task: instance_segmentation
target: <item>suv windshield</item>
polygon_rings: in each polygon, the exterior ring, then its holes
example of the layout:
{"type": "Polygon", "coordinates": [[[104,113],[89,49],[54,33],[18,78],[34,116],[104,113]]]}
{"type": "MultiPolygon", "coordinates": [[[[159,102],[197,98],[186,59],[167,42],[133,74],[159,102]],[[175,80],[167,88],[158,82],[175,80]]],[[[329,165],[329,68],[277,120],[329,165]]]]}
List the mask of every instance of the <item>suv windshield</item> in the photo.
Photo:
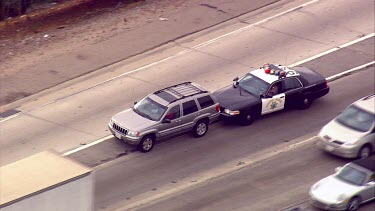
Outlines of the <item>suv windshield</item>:
{"type": "Polygon", "coordinates": [[[362,185],[367,176],[366,173],[359,170],[349,165],[348,165],[344,167],[336,174],[336,176],[335,177],[341,180],[351,184],[358,185],[358,186],[362,185]]]}
{"type": "Polygon", "coordinates": [[[238,81],[238,86],[248,92],[257,96],[264,94],[269,86],[269,83],[266,82],[251,74],[247,74],[238,81]]]}
{"type": "Polygon", "coordinates": [[[161,105],[152,100],[148,97],[142,100],[134,105],[133,110],[135,112],[144,117],[154,121],[158,121],[163,115],[167,108],[167,107],[161,105]]]}
{"type": "Polygon", "coordinates": [[[340,123],[346,126],[359,131],[364,132],[369,131],[372,126],[374,123],[374,114],[372,114],[357,107],[353,105],[352,105],[346,109],[338,116],[336,120],[340,123]]]}

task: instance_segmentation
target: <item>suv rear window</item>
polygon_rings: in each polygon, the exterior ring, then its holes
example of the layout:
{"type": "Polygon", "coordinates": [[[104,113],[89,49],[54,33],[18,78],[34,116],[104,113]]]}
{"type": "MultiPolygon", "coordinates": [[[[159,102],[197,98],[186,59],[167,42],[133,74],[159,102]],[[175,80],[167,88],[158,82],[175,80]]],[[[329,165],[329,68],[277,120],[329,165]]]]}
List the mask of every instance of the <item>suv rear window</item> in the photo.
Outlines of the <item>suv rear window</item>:
{"type": "Polygon", "coordinates": [[[198,102],[199,102],[201,108],[203,109],[208,107],[214,105],[214,100],[213,102],[212,98],[208,95],[200,98],[198,98],[198,102]]]}
{"type": "Polygon", "coordinates": [[[195,112],[198,111],[198,108],[194,100],[193,100],[186,102],[182,104],[183,106],[183,115],[185,116],[195,112]]]}

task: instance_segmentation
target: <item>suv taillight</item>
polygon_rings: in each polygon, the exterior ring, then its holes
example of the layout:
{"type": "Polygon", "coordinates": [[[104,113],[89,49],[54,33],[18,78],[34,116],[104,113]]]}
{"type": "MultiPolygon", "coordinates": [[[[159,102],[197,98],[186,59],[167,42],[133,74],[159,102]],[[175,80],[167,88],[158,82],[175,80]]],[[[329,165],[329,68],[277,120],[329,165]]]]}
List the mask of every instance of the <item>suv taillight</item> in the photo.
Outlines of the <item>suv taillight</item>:
{"type": "Polygon", "coordinates": [[[325,87],[328,87],[328,81],[326,79],[325,83],[325,87]]]}
{"type": "Polygon", "coordinates": [[[220,105],[217,105],[216,108],[216,112],[218,112],[219,114],[220,110],[220,105]]]}

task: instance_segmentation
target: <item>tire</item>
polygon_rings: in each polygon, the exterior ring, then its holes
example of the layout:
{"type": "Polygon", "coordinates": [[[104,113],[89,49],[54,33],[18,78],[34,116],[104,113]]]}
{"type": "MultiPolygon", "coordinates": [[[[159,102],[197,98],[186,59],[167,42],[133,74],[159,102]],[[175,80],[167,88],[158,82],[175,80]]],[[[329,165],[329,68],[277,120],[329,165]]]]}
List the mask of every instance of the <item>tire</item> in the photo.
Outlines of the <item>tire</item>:
{"type": "Polygon", "coordinates": [[[151,151],[151,150],[153,147],[155,143],[155,137],[151,135],[146,135],[148,136],[144,136],[138,146],[138,150],[144,153],[151,151]]]}
{"type": "Polygon", "coordinates": [[[366,145],[364,146],[359,150],[358,154],[358,158],[362,158],[361,159],[369,157],[371,154],[372,153],[371,150],[370,146],[366,145]]]}
{"type": "Polygon", "coordinates": [[[248,112],[243,113],[241,117],[241,122],[240,120],[241,125],[246,126],[247,126],[251,125],[254,121],[254,116],[252,112],[248,111],[248,112]]]}
{"type": "Polygon", "coordinates": [[[208,129],[208,122],[204,120],[199,120],[196,124],[193,129],[193,135],[198,138],[201,137],[202,137],[207,133],[208,129]]]}
{"type": "Polygon", "coordinates": [[[312,102],[312,100],[309,96],[305,95],[301,100],[299,104],[299,109],[303,110],[307,109],[311,106],[312,102]]]}
{"type": "Polygon", "coordinates": [[[360,205],[360,199],[357,197],[353,197],[349,202],[347,206],[347,210],[351,211],[358,210],[358,209],[360,205]]]}

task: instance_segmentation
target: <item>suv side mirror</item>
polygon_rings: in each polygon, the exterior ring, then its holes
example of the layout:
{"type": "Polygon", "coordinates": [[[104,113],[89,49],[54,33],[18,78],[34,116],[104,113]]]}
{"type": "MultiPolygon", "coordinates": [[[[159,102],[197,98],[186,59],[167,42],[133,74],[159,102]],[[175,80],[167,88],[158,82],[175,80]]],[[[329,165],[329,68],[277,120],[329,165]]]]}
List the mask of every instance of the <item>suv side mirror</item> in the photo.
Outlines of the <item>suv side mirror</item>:
{"type": "Polygon", "coordinates": [[[240,79],[237,77],[232,80],[234,81],[238,81],[240,79]]]}
{"type": "Polygon", "coordinates": [[[171,120],[167,118],[163,119],[162,123],[171,123],[171,120]]]}
{"type": "Polygon", "coordinates": [[[138,104],[137,103],[137,101],[134,101],[134,105],[138,104]]]}

